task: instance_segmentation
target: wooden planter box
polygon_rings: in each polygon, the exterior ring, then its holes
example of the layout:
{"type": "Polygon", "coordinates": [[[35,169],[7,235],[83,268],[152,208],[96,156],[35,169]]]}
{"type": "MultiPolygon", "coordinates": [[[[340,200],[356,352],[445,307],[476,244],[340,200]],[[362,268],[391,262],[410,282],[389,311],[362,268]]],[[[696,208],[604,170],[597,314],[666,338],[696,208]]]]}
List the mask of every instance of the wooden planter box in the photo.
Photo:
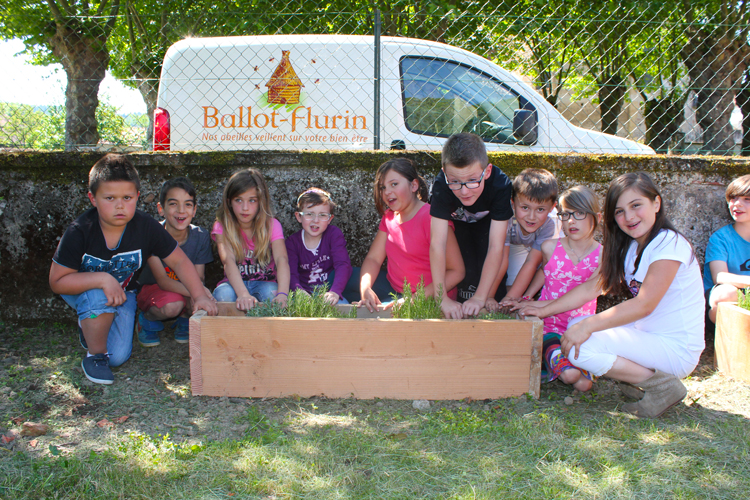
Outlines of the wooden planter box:
{"type": "Polygon", "coordinates": [[[735,378],[750,382],[750,311],[744,309],[733,303],[719,303],[717,316],[715,340],[715,350],[717,363],[719,370],[735,378]]]}
{"type": "MultiPolygon", "coordinates": [[[[190,319],[190,364],[193,395],[248,397],[326,396],[332,398],[449,399],[491,399],[527,394],[539,398],[542,342],[542,321],[536,318],[521,320],[423,320],[377,319],[364,308],[358,308],[358,319],[249,318],[235,308],[234,303],[219,303],[219,316],[211,317],[200,311],[190,319]]],[[[379,312],[379,317],[389,316],[388,312],[379,312]]]]}

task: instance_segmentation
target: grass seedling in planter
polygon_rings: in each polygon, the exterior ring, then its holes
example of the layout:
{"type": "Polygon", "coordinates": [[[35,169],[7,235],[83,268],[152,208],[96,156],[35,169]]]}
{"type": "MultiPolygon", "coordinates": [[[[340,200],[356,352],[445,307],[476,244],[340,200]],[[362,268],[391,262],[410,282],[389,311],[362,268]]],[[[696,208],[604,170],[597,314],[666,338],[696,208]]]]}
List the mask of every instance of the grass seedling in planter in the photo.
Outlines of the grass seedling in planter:
{"type": "Polygon", "coordinates": [[[476,316],[475,319],[492,320],[507,320],[516,319],[512,316],[498,311],[497,312],[481,314],[476,316]]]}
{"type": "MultiPolygon", "coordinates": [[[[402,294],[403,300],[398,300],[397,296],[392,295],[395,301],[391,311],[392,318],[421,320],[422,319],[442,319],[443,315],[440,306],[440,301],[431,296],[426,296],[424,286],[424,281],[421,280],[413,294],[411,285],[405,281],[402,294]]],[[[442,292],[438,295],[442,296],[442,292]]]]}
{"type": "Polygon", "coordinates": [[[750,297],[745,293],[741,290],[737,291],[738,296],[738,300],[737,304],[738,306],[747,310],[750,310],[750,297]]]}
{"type": "Polygon", "coordinates": [[[285,317],[308,318],[356,318],[356,308],[352,308],[348,315],[342,313],[333,305],[326,301],[324,296],[328,289],[327,285],[314,288],[313,293],[309,294],[300,289],[290,292],[287,307],[284,308],[276,302],[270,301],[264,303],[260,303],[253,308],[247,311],[246,316],[251,317],[285,317]]]}

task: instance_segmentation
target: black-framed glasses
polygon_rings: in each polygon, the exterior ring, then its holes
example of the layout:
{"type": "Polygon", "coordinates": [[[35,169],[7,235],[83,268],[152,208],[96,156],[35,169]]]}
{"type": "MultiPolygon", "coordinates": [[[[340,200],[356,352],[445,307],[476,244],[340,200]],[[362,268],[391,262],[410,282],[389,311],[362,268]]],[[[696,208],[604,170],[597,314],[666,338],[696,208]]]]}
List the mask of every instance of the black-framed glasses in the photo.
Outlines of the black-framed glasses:
{"type": "Polygon", "coordinates": [[[447,184],[450,190],[456,191],[461,189],[464,185],[467,189],[477,189],[480,185],[486,170],[485,168],[480,176],[479,180],[474,181],[460,182],[457,181],[453,182],[448,182],[447,184]]]}
{"type": "Polygon", "coordinates": [[[576,220],[584,220],[588,214],[588,213],[582,211],[578,211],[572,212],[563,211],[557,213],[557,217],[563,221],[568,221],[571,216],[576,220]]]}
{"type": "Polygon", "coordinates": [[[304,219],[310,221],[316,219],[322,221],[327,221],[331,219],[332,214],[328,213],[318,213],[318,214],[310,212],[298,212],[304,219]]]}

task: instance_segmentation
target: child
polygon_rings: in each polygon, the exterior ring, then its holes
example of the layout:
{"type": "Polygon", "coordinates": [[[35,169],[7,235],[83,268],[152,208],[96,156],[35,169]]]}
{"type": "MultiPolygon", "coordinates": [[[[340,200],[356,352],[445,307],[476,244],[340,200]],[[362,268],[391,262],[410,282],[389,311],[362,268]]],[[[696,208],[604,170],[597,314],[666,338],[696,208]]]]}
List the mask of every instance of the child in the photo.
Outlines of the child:
{"type": "MultiPolygon", "coordinates": [[[[188,291],[171,270],[157,256],[151,256],[138,279],[142,287],[137,296],[137,302],[139,310],[136,328],[139,341],[145,348],[160,345],[159,333],[164,327],[161,321],[177,317],[174,326],[175,342],[186,344],[189,340],[189,323],[188,314],[191,309],[191,303],[188,291]]],[[[197,211],[195,187],[185,176],[163,182],[157,207],[159,215],[165,218],[162,224],[169,234],[174,238],[193,264],[200,279],[204,281],[205,264],[213,261],[209,232],[191,223],[197,211]]],[[[214,300],[210,292],[204,288],[207,296],[214,300]]]]}
{"type": "MultiPolygon", "coordinates": [[[[511,205],[511,184],[508,178],[500,169],[489,164],[484,142],[478,135],[467,133],[461,133],[451,136],[446,142],[442,151],[442,169],[433,183],[430,213],[431,217],[430,265],[435,286],[445,288],[446,248],[450,219],[454,222],[456,235],[465,267],[465,277],[458,286],[458,297],[462,305],[444,295],[441,307],[446,318],[458,319],[466,315],[476,315],[486,304],[502,263],[505,237],[509,218],[513,215],[511,205]]],[[[494,297],[505,297],[505,289],[498,289],[494,297]]]]}
{"type": "MultiPolygon", "coordinates": [[[[601,245],[593,239],[598,226],[599,204],[596,194],[588,187],[578,186],[568,190],[561,195],[557,216],[561,220],[565,237],[558,239],[549,239],[540,246],[543,257],[544,286],[539,302],[529,302],[529,305],[538,307],[558,298],[591,278],[597,279],[601,245]]],[[[578,308],[545,318],[544,323],[543,357],[550,381],[557,378],[581,391],[587,391],[592,387],[591,375],[576,368],[561,353],[561,338],[566,329],[570,318],[593,315],[596,311],[596,298],[578,308]]]]}
{"type": "Polygon", "coordinates": [[[298,197],[295,216],[303,229],[291,235],[286,241],[286,245],[290,270],[290,290],[300,289],[312,294],[314,288],[326,284],[330,286],[329,290],[325,295],[325,299],[332,304],[349,302],[343,298],[343,291],[352,273],[352,268],[342,231],[337,226],[328,226],[333,218],[336,206],[329,193],[321,189],[313,187],[305,191],[298,197]]]}
{"type": "Polygon", "coordinates": [[[362,266],[360,283],[361,303],[371,311],[392,293],[402,293],[405,279],[413,289],[424,279],[426,296],[451,295],[455,298],[455,291],[451,292],[464,276],[464,269],[455,235],[449,230],[446,235],[446,247],[444,257],[445,267],[442,271],[444,290],[438,290],[433,283],[429,250],[431,224],[430,207],[426,202],[428,196],[426,183],[418,174],[412,161],[404,158],[398,158],[382,163],[376,174],[374,185],[374,198],[377,211],[382,217],[378,231],[362,266]],[[387,281],[377,279],[382,265],[387,256],[387,281]]]}
{"type": "Polygon", "coordinates": [[[612,181],[607,193],[604,210],[605,229],[599,279],[591,279],[554,301],[540,308],[532,307],[520,309],[525,314],[538,314],[543,317],[573,309],[598,296],[601,290],[607,293],[630,291],[634,297],[607,310],[577,322],[571,321],[561,341],[562,351],[572,364],[597,376],[603,375],[636,386],[645,392],[639,402],[622,405],[623,410],[639,417],[657,417],[684,398],[687,391],[679,379],[688,375],[697,364],[704,345],[704,302],[699,265],[689,242],[675,229],[667,218],[660,194],[649,176],[640,172],[625,174],[612,181]]]}
{"type": "Polygon", "coordinates": [[[750,174],[734,179],[728,186],[725,195],[730,214],[735,223],[723,227],[711,235],[706,249],[703,282],[709,308],[708,315],[711,322],[715,323],[718,305],[719,302],[737,302],[737,289],[750,287],[750,174]]]}
{"type": "MultiPolygon", "coordinates": [[[[505,243],[503,263],[494,286],[499,285],[507,270],[506,286],[510,287],[500,305],[507,306],[532,297],[539,289],[530,290],[529,286],[542,261],[541,244],[547,240],[560,237],[560,229],[557,219],[548,216],[555,206],[558,193],[558,185],[556,179],[549,171],[542,169],[525,169],[513,181],[513,199],[511,203],[514,214],[508,226],[505,243]]],[[[490,298],[490,309],[493,309],[490,298]]]]}
{"type": "Polygon", "coordinates": [[[217,219],[211,233],[216,242],[219,256],[224,267],[225,277],[212,293],[218,302],[235,302],[238,310],[249,310],[258,302],[273,300],[286,307],[289,288],[290,272],[281,224],[272,215],[270,198],[266,182],[258,170],[250,168],[234,173],[229,179],[223,192],[221,207],[217,210],[217,219]]]}
{"type": "Polygon", "coordinates": [[[89,174],[89,198],[93,207],[79,217],[69,226],[57,247],[50,270],[49,281],[52,291],[61,295],[68,304],[76,309],[79,317],[80,341],[89,352],[82,362],[84,375],[94,383],[111,384],[114,379],[110,366],[118,366],[128,359],[132,351],[133,331],[136,308],[135,294],[128,289],[134,274],[151,255],[161,258],[178,276],[193,298],[193,310],[203,309],[212,315],[218,314],[216,304],[205,295],[201,281],[193,265],[168,232],[148,214],[136,210],[140,187],[139,175],[127,155],[109,154],[96,162],[89,174]]]}

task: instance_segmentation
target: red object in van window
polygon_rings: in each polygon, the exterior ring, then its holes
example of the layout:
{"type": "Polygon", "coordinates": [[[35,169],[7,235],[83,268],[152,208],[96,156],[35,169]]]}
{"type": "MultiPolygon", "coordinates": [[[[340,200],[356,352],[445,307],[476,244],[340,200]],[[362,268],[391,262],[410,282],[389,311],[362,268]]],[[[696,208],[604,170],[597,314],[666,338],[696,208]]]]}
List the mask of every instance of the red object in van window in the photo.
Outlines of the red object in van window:
{"type": "Polygon", "coordinates": [[[153,151],[170,151],[170,121],[169,112],[162,108],[155,108],[154,114],[153,151]]]}

